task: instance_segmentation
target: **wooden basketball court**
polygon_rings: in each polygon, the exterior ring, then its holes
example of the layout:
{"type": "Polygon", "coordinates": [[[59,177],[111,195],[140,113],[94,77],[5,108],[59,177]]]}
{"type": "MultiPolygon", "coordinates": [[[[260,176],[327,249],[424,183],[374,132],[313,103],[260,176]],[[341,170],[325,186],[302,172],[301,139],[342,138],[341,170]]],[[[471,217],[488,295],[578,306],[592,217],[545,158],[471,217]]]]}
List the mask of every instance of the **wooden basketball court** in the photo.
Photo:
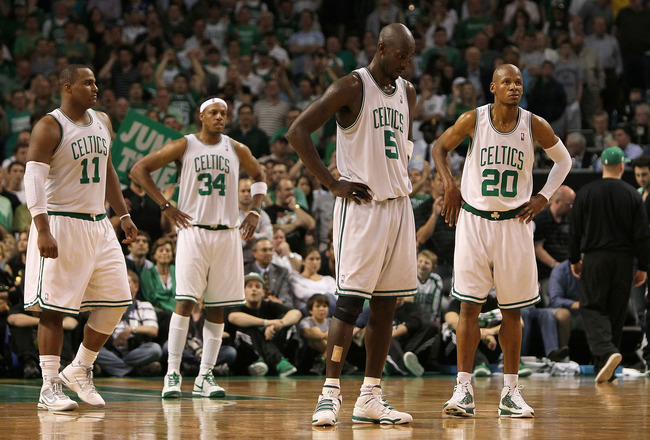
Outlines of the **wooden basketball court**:
{"type": "MultiPolygon", "coordinates": [[[[620,378],[613,383],[596,386],[592,375],[572,378],[536,375],[519,381],[524,385],[523,396],[536,412],[535,419],[498,418],[496,409],[502,384],[502,376],[475,380],[474,387],[477,404],[477,417],[469,419],[442,418],[441,407],[451,395],[455,378],[451,376],[426,376],[422,378],[387,378],[383,385],[387,400],[398,409],[410,412],[415,419],[411,425],[381,427],[377,425],[354,425],[351,421],[352,410],[362,378],[356,377],[342,379],[343,403],[337,428],[311,428],[311,417],[322,383],[322,378],[222,378],[218,381],[228,392],[225,399],[197,399],[191,397],[192,378],[184,378],[182,399],[163,401],[160,397],[162,378],[148,380],[104,378],[96,380],[97,388],[108,404],[102,409],[95,409],[84,403],[74,412],[52,412],[36,410],[41,380],[0,380],[0,439],[80,439],[85,440],[108,439],[308,439],[319,440],[342,439],[364,440],[401,439],[646,439],[650,439],[650,378],[620,378]]],[[[66,393],[76,399],[76,395],[65,388],[66,393]]]]}

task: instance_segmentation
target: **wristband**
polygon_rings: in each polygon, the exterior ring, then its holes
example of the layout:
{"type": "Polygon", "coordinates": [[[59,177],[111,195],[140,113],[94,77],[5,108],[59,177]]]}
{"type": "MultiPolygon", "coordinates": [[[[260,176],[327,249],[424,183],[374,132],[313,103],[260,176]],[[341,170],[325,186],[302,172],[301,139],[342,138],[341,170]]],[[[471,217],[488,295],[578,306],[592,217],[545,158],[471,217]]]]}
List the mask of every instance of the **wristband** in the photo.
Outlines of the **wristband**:
{"type": "Polygon", "coordinates": [[[253,214],[257,216],[259,219],[260,215],[260,212],[252,209],[249,212],[249,214],[253,214]]]}
{"type": "Polygon", "coordinates": [[[254,198],[255,195],[266,195],[267,193],[268,186],[267,186],[266,182],[254,182],[251,186],[251,194],[254,198]]]}
{"type": "Polygon", "coordinates": [[[264,327],[267,327],[268,325],[268,320],[266,319],[264,319],[263,322],[264,327]]]}
{"type": "Polygon", "coordinates": [[[131,217],[130,213],[127,213],[119,217],[120,221],[124,220],[125,218],[129,218],[131,217]]]}
{"type": "Polygon", "coordinates": [[[171,207],[171,206],[170,202],[166,202],[165,204],[160,207],[161,211],[165,211],[167,208],[171,207]]]}

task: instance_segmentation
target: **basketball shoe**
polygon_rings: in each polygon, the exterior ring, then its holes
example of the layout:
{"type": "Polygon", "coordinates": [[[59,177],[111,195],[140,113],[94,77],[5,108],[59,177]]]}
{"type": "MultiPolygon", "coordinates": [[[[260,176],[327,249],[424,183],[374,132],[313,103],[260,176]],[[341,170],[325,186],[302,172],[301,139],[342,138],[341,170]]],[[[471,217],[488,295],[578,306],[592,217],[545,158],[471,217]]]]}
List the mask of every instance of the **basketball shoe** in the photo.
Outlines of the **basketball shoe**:
{"type": "Polygon", "coordinates": [[[342,401],[339,387],[333,386],[329,386],[325,385],[319,398],[312,419],[312,425],[317,426],[334,426],[338,421],[338,414],[342,401]]]}
{"type": "Polygon", "coordinates": [[[455,385],[453,394],[450,400],[447,401],[443,406],[443,414],[454,416],[467,417],[472,417],[475,413],[475,403],[473,391],[473,388],[470,381],[469,381],[455,385]]]}
{"type": "Polygon", "coordinates": [[[101,407],[105,406],[105,401],[99,394],[96,389],[93,382],[93,367],[81,364],[77,365],[69,364],[60,374],[60,378],[67,387],[76,392],[80,399],[87,403],[96,407],[101,407]]]}
{"type": "Polygon", "coordinates": [[[534,410],[526,403],[521,395],[520,390],[524,387],[520,385],[512,387],[505,385],[502,390],[500,402],[498,410],[500,416],[509,416],[515,418],[530,418],[534,417],[534,410]]]}
{"type": "Polygon", "coordinates": [[[388,425],[402,424],[411,422],[413,419],[411,415],[407,413],[398,411],[389,405],[382,397],[382,388],[378,385],[373,387],[371,394],[362,394],[357,400],[354,407],[352,419],[353,423],[371,423],[388,425]]]}
{"type": "Polygon", "coordinates": [[[177,398],[181,397],[181,390],[182,378],[180,374],[175,371],[166,374],[164,380],[164,386],[162,392],[162,398],[177,398]]]}
{"type": "Polygon", "coordinates": [[[225,389],[217,385],[216,381],[213,375],[212,370],[207,370],[205,373],[201,374],[196,378],[192,392],[193,396],[208,397],[210,398],[215,397],[225,397],[226,394],[225,389]]]}
{"type": "Polygon", "coordinates": [[[62,380],[58,377],[55,376],[44,382],[41,388],[38,405],[38,409],[57,411],[66,411],[78,409],[78,404],[62,392],[62,380]]]}
{"type": "Polygon", "coordinates": [[[609,381],[611,377],[613,377],[616,368],[619,364],[621,362],[622,356],[620,353],[612,353],[608,358],[605,364],[596,375],[596,383],[603,383],[609,381]]]}

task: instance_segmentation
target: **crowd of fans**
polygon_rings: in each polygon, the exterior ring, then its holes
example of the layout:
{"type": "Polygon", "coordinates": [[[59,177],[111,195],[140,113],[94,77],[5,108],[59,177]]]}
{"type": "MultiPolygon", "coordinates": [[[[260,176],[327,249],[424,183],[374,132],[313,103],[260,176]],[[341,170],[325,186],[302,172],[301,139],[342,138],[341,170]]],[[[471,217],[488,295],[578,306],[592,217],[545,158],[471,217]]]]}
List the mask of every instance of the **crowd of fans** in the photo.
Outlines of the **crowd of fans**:
{"type": "MultiPolygon", "coordinates": [[[[413,115],[414,152],[409,165],[418,244],[418,293],[413,302],[399,302],[386,373],[419,375],[444,363],[454,363],[454,330],[459,306],[449,300],[455,232],[441,216],[443,189],[429,152],[436,139],[460,114],[492,100],[489,88],[493,69],[504,62],[517,65],[523,73],[525,94],[520,105],[545,118],[564,141],[577,168],[599,171],[602,150],[616,144],[642,168],[650,169],[646,154],[650,154],[650,43],[646,37],[650,14],[643,1],[573,0],[360,1],[330,0],[58,0],[16,0],[0,2],[0,142],[3,160],[0,181],[0,332],[1,374],[40,376],[35,338],[39,315],[23,311],[22,294],[26,245],[31,218],[26,208],[22,179],[31,126],[59,103],[58,72],[70,62],[92,67],[100,90],[96,109],[107,112],[116,133],[130,109],[184,134],[199,131],[198,105],[209,96],[220,96],[229,103],[226,134],[247,145],[265,168],[269,192],[255,238],[243,244],[246,274],[246,305],[233,309],[227,319],[228,341],[222,347],[216,372],[258,375],[305,373],[323,374],[328,321],[335,299],[335,256],[330,242],[334,197],[308,173],[284,136],[294,119],[335,80],[372,60],[379,30],[388,23],[403,22],[415,36],[416,50],[406,76],[419,92],[413,115]],[[241,313],[263,318],[263,325],[241,318],[241,313]]],[[[138,185],[130,181],[123,191],[140,236],[125,251],[134,302],[96,362],[107,375],[159,375],[164,361],[169,320],[175,304],[174,258],[176,231],[138,185]]],[[[535,237],[541,288],[547,313],[522,315],[529,330],[523,354],[546,356],[553,361],[582,360],[567,348],[579,324],[577,285],[568,268],[568,217],[575,192],[564,186],[541,214],[535,237]]],[[[498,358],[498,315],[486,310],[477,367],[483,375],[498,358]]],[[[325,164],[336,177],[336,120],[332,120],[312,135],[325,164]]],[[[183,359],[185,374],[197,370],[201,349],[202,311],[197,305],[183,359]]],[[[79,342],[84,314],[64,320],[66,336],[61,363],[66,365],[79,342]]],[[[363,366],[364,314],[358,321],[346,373],[363,366]]],[[[251,207],[250,179],[243,175],[239,183],[239,206],[242,219],[251,207]]],[[[452,171],[460,177],[470,138],[451,155],[452,171]]],[[[635,294],[634,321],[641,322],[643,293],[635,294]]],[[[540,150],[535,166],[540,169],[552,165],[540,150]]],[[[647,175],[638,185],[649,187],[647,175]]]]}

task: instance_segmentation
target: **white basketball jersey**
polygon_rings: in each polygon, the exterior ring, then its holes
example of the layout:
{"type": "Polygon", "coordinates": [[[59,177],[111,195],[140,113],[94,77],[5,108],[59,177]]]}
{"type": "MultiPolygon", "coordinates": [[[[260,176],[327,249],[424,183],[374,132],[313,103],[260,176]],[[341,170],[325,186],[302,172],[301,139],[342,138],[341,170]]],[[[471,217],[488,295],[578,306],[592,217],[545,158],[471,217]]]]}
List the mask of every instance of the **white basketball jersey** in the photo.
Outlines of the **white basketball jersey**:
{"type": "Polygon", "coordinates": [[[532,172],[534,161],[534,149],[532,137],[531,113],[519,107],[518,119],[514,129],[507,133],[501,133],[493,126],[490,113],[490,104],[476,108],[476,120],[475,131],[465,163],[461,183],[461,192],[463,200],[476,209],[488,211],[506,211],[519,207],[530,199],[533,187],[532,172]]]}
{"type": "Polygon", "coordinates": [[[179,192],[178,209],[192,217],[193,224],[206,225],[223,225],[233,228],[239,225],[238,193],[239,159],[230,138],[222,133],[220,142],[214,145],[207,145],[201,142],[195,134],[185,136],[187,144],[183,157],[179,192]]]}
{"type": "Polygon", "coordinates": [[[45,185],[47,197],[47,207],[48,211],[69,212],[91,214],[100,214],[105,213],[105,203],[106,172],[111,143],[111,136],[108,128],[92,109],[86,110],[90,117],[90,122],[86,125],[81,125],[72,121],[59,108],[50,113],[60,125],[62,133],[61,141],[53,153],[48,176],[45,185]]]}
{"type": "Polygon", "coordinates": [[[350,127],[344,128],[337,124],[337,166],[343,180],[364,183],[371,189],[374,200],[379,201],[409,195],[412,189],[407,170],[409,155],[413,152],[408,139],[409,127],[409,105],[406,90],[406,81],[400,77],[396,81],[396,88],[392,94],[388,94],[383,91],[366,68],[354,70],[360,77],[363,84],[363,102],[357,119],[350,127]]]}

